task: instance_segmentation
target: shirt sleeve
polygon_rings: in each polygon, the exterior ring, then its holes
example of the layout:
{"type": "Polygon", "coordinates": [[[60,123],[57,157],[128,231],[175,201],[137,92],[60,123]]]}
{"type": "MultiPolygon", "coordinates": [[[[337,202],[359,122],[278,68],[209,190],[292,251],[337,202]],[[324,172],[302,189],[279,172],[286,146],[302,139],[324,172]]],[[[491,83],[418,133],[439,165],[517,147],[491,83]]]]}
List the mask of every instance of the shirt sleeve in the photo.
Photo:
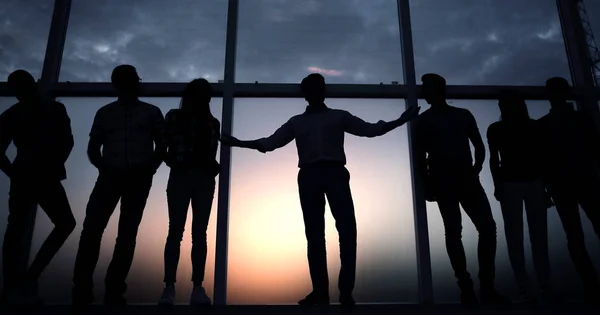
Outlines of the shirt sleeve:
{"type": "Polygon", "coordinates": [[[154,114],[153,131],[152,129],[153,134],[153,138],[154,138],[156,142],[162,144],[164,140],[163,138],[165,134],[165,130],[166,126],[165,119],[161,111],[158,107],[154,107],[154,114]]]}
{"type": "Polygon", "coordinates": [[[268,137],[264,138],[258,139],[258,143],[264,148],[264,150],[268,152],[273,151],[286,145],[291,142],[295,138],[295,134],[290,121],[288,121],[275,131],[275,133],[268,137]]]}
{"type": "Polygon", "coordinates": [[[104,125],[103,112],[102,108],[96,112],[89,136],[94,137],[103,138],[106,132],[106,126],[104,125]]]}
{"type": "Polygon", "coordinates": [[[13,130],[11,122],[12,120],[10,116],[11,111],[9,110],[5,112],[0,115],[0,149],[3,154],[6,151],[13,139],[13,130]]]}
{"type": "Polygon", "coordinates": [[[344,131],[353,135],[363,137],[374,137],[383,135],[385,132],[384,125],[385,127],[386,122],[381,120],[376,123],[370,123],[366,122],[360,118],[355,116],[348,112],[344,112],[343,121],[344,131]]]}

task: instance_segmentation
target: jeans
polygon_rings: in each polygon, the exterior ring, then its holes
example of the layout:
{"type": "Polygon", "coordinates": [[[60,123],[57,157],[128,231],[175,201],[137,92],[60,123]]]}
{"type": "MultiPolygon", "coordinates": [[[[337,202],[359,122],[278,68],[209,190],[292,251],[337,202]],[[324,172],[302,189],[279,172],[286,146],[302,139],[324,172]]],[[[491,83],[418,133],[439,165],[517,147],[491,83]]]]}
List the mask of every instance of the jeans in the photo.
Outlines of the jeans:
{"type": "Polygon", "coordinates": [[[462,222],[460,205],[472,221],[479,234],[478,247],[479,277],[482,289],[493,289],[495,274],[495,259],[497,242],[496,235],[496,224],[492,215],[490,203],[478,177],[474,175],[447,176],[434,179],[436,188],[437,201],[442,217],[445,230],[446,247],[453,270],[461,288],[471,287],[472,280],[468,271],[464,247],[462,241],[462,222]]]}
{"type": "Polygon", "coordinates": [[[125,281],[129,272],[135,251],[137,234],[152,184],[153,172],[134,172],[130,173],[101,171],[92,192],[88,203],[74,268],[74,300],[81,296],[91,295],[93,286],[93,274],[99,257],[102,235],[120,199],[121,202],[120,215],[118,225],[118,234],[112,258],[108,268],[105,280],[106,296],[122,296],[128,288],[125,281]]]}
{"type": "Polygon", "coordinates": [[[206,173],[199,169],[190,170],[171,170],[167,188],[167,195],[169,219],[169,230],[164,253],[164,282],[168,284],[176,283],[176,276],[180,253],[180,245],[183,235],[189,206],[191,200],[193,217],[192,226],[192,264],[193,268],[192,279],[195,285],[201,285],[204,279],[207,250],[207,239],[206,232],[211,212],[215,189],[215,177],[206,173]]]}
{"type": "Polygon", "coordinates": [[[60,180],[36,179],[29,180],[15,179],[11,180],[8,223],[3,242],[3,264],[4,288],[10,290],[20,285],[23,281],[35,282],[62,246],[74,229],[76,224],[65,190],[60,180]],[[39,205],[54,225],[53,229],[42,245],[25,275],[19,272],[20,259],[24,254],[21,249],[29,224],[31,210],[39,205]]]}
{"type": "Polygon", "coordinates": [[[600,282],[593,263],[586,248],[579,207],[580,206],[591,222],[594,230],[597,237],[600,238],[600,179],[594,172],[590,171],[575,175],[555,177],[550,180],[547,188],[553,199],[567,238],[568,249],[577,271],[583,283],[586,290],[590,293],[600,294],[600,282]]]}
{"type": "Polygon", "coordinates": [[[338,285],[341,295],[351,295],[355,284],[356,262],[357,232],[352,196],[349,183],[350,175],[347,169],[342,165],[332,165],[319,165],[303,167],[299,172],[298,177],[299,192],[305,227],[310,274],[314,293],[328,295],[329,287],[326,252],[325,229],[325,207],[327,198],[339,235],[341,266],[338,285]]]}
{"type": "Polygon", "coordinates": [[[523,290],[528,287],[528,277],[526,268],[524,248],[523,203],[525,203],[525,209],[529,231],[533,260],[539,285],[543,288],[550,286],[550,267],[548,245],[547,204],[545,188],[543,182],[539,180],[517,182],[509,181],[503,183],[503,191],[500,202],[502,211],[509,258],[519,287],[523,290]]]}

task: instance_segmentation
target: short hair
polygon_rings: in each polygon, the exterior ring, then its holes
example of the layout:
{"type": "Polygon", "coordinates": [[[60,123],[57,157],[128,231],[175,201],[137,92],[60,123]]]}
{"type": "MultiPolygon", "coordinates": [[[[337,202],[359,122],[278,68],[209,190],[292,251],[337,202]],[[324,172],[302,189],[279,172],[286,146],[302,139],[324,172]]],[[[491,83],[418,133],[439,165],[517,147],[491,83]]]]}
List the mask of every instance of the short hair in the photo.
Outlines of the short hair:
{"type": "Polygon", "coordinates": [[[324,86],[325,84],[325,78],[320,74],[316,73],[312,73],[304,78],[301,83],[301,88],[303,92],[307,92],[307,90],[316,85],[320,85],[324,86]]]}
{"type": "Polygon", "coordinates": [[[27,82],[31,84],[36,82],[33,76],[28,72],[24,70],[20,69],[15,71],[14,71],[8,76],[7,81],[9,88],[14,88],[18,85],[23,84],[21,83],[27,82]]]}
{"type": "Polygon", "coordinates": [[[446,85],[446,80],[440,75],[433,73],[426,73],[428,74],[424,74],[421,78],[422,83],[426,84],[429,83],[444,86],[446,85]]]}
{"type": "Polygon", "coordinates": [[[553,78],[549,78],[546,82],[546,87],[550,89],[557,89],[555,88],[566,90],[570,89],[571,87],[569,83],[566,78],[560,77],[551,77],[553,78]]]}
{"type": "Polygon", "coordinates": [[[120,65],[116,67],[115,67],[113,71],[112,70],[111,81],[114,84],[118,84],[122,82],[123,78],[131,77],[135,76],[138,81],[139,79],[139,75],[138,77],[137,71],[135,67],[131,65],[120,65]]]}

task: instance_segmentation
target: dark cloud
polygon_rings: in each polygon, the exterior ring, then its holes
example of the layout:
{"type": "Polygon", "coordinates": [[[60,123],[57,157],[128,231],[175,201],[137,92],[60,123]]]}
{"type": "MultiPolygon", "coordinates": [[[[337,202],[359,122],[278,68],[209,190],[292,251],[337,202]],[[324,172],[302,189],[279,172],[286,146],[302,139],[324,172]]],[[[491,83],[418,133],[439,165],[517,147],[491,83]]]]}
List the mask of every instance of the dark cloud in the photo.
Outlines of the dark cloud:
{"type": "MultiPolygon", "coordinates": [[[[240,12],[236,74],[238,82],[297,82],[310,71],[319,71],[327,75],[330,83],[372,83],[402,81],[402,71],[396,0],[330,0],[326,1],[254,0],[240,2],[240,12]]],[[[73,0],[62,69],[61,80],[78,81],[107,81],[114,66],[120,63],[130,63],[137,66],[144,81],[173,81],[184,82],[200,76],[216,81],[223,78],[226,29],[227,2],[190,0],[170,1],[155,0],[107,1],[93,1],[73,0]]],[[[433,71],[446,75],[451,84],[494,84],[539,85],[546,77],[555,75],[568,76],[569,72],[555,1],[543,0],[459,0],[455,1],[435,0],[420,1],[412,0],[411,7],[415,58],[418,75],[433,71]]],[[[19,67],[28,69],[39,76],[51,14],[51,0],[4,0],[0,13],[3,22],[0,34],[0,76],[19,67]]],[[[599,1],[588,0],[589,16],[600,11],[599,1]]],[[[597,30],[600,23],[591,23],[597,30]]]]}

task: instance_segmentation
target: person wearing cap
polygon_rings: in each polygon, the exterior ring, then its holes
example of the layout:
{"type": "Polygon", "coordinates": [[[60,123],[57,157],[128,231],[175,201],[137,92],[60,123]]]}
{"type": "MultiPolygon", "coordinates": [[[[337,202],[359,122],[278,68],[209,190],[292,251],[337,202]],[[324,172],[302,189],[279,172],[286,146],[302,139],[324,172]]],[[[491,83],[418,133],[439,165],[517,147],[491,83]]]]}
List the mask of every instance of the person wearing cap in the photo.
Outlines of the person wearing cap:
{"type": "Polygon", "coordinates": [[[93,274],[98,260],[103,233],[119,201],[121,205],[117,238],[112,259],[106,272],[104,304],[118,306],[127,304],[123,296],[127,287],[125,282],[134,256],[138,227],[141,221],[152,184],[153,176],[164,159],[164,145],[162,139],[165,118],[159,108],[139,100],[140,79],[135,68],[129,64],[115,67],[111,79],[118,95],[118,100],[104,106],[97,111],[91,130],[87,153],[91,164],[98,169],[98,177],[88,202],[75,264],[74,275],[73,302],[74,306],[85,306],[93,302],[93,274]]]}
{"type": "Polygon", "coordinates": [[[313,288],[312,292],[298,303],[304,306],[329,305],[329,284],[327,266],[325,235],[325,206],[327,197],[339,234],[341,266],[338,285],[340,294],[339,301],[343,307],[352,307],[355,303],[352,294],[355,282],[357,233],[353,202],[349,184],[350,175],[345,166],[346,160],[344,149],[344,136],[345,132],[362,137],[372,137],[381,136],[403,125],[419,114],[419,107],[409,108],[398,119],[388,122],[368,123],[344,110],[331,109],[325,105],[326,84],[323,76],[319,74],[309,74],[301,83],[302,92],[308,105],[304,113],[292,117],[271,136],[251,141],[242,141],[228,135],[223,135],[221,144],[232,146],[254,149],[264,153],[278,149],[295,140],[299,159],[298,185],[307,241],[309,269],[313,288]]]}
{"type": "Polygon", "coordinates": [[[553,205],[547,196],[543,175],[543,169],[540,163],[541,158],[541,134],[538,122],[530,118],[525,100],[515,92],[505,90],[501,95],[498,105],[501,113],[501,120],[490,125],[487,131],[487,137],[490,153],[490,168],[495,188],[494,196],[501,206],[509,258],[519,289],[520,302],[535,302],[536,296],[531,287],[525,261],[523,213],[523,203],[527,218],[533,261],[542,298],[544,302],[552,302],[554,298],[551,284],[548,240],[547,209],[553,205]]]}
{"type": "Polygon", "coordinates": [[[428,201],[436,201],[440,210],[445,230],[447,251],[461,290],[461,302],[466,309],[478,306],[478,300],[473,288],[473,283],[467,268],[465,253],[462,241],[462,222],[460,205],[470,218],[479,233],[478,256],[479,261],[480,297],[482,304],[505,304],[509,301],[495,290],[496,226],[489,201],[479,179],[485,158],[485,147],[474,116],[467,110],[448,105],[446,99],[446,80],[438,74],[424,74],[422,78],[422,94],[431,107],[418,117],[416,124],[415,146],[417,157],[416,163],[418,174],[424,179],[425,194],[428,201]],[[475,147],[475,161],[473,162],[470,143],[475,147]]]}
{"type": "Polygon", "coordinates": [[[10,180],[9,205],[8,222],[3,243],[3,301],[10,304],[33,303],[37,304],[43,301],[37,297],[37,285],[39,277],[75,228],[76,224],[65,190],[61,182],[67,177],[64,165],[72,150],[74,143],[69,116],[64,105],[58,102],[47,100],[39,93],[37,84],[31,74],[23,70],[18,70],[11,73],[8,78],[8,88],[15,93],[18,103],[6,110],[0,117],[0,150],[2,154],[0,164],[0,168],[10,180]],[[20,273],[23,254],[22,247],[29,227],[33,225],[30,214],[39,205],[55,227],[43,243],[25,275],[20,273]],[[12,141],[18,151],[12,163],[6,155],[6,150],[12,141]]]}
{"type": "Polygon", "coordinates": [[[600,151],[600,138],[591,121],[575,110],[573,104],[567,101],[571,95],[569,83],[565,78],[554,77],[547,80],[546,86],[551,108],[548,114],[539,119],[542,130],[543,140],[543,160],[546,167],[546,180],[547,188],[555,204],[566,235],[569,252],[584,286],[586,298],[589,302],[596,303],[600,297],[600,282],[592,261],[586,248],[579,208],[580,205],[591,222],[596,234],[600,239],[600,177],[599,173],[600,151]]]}

